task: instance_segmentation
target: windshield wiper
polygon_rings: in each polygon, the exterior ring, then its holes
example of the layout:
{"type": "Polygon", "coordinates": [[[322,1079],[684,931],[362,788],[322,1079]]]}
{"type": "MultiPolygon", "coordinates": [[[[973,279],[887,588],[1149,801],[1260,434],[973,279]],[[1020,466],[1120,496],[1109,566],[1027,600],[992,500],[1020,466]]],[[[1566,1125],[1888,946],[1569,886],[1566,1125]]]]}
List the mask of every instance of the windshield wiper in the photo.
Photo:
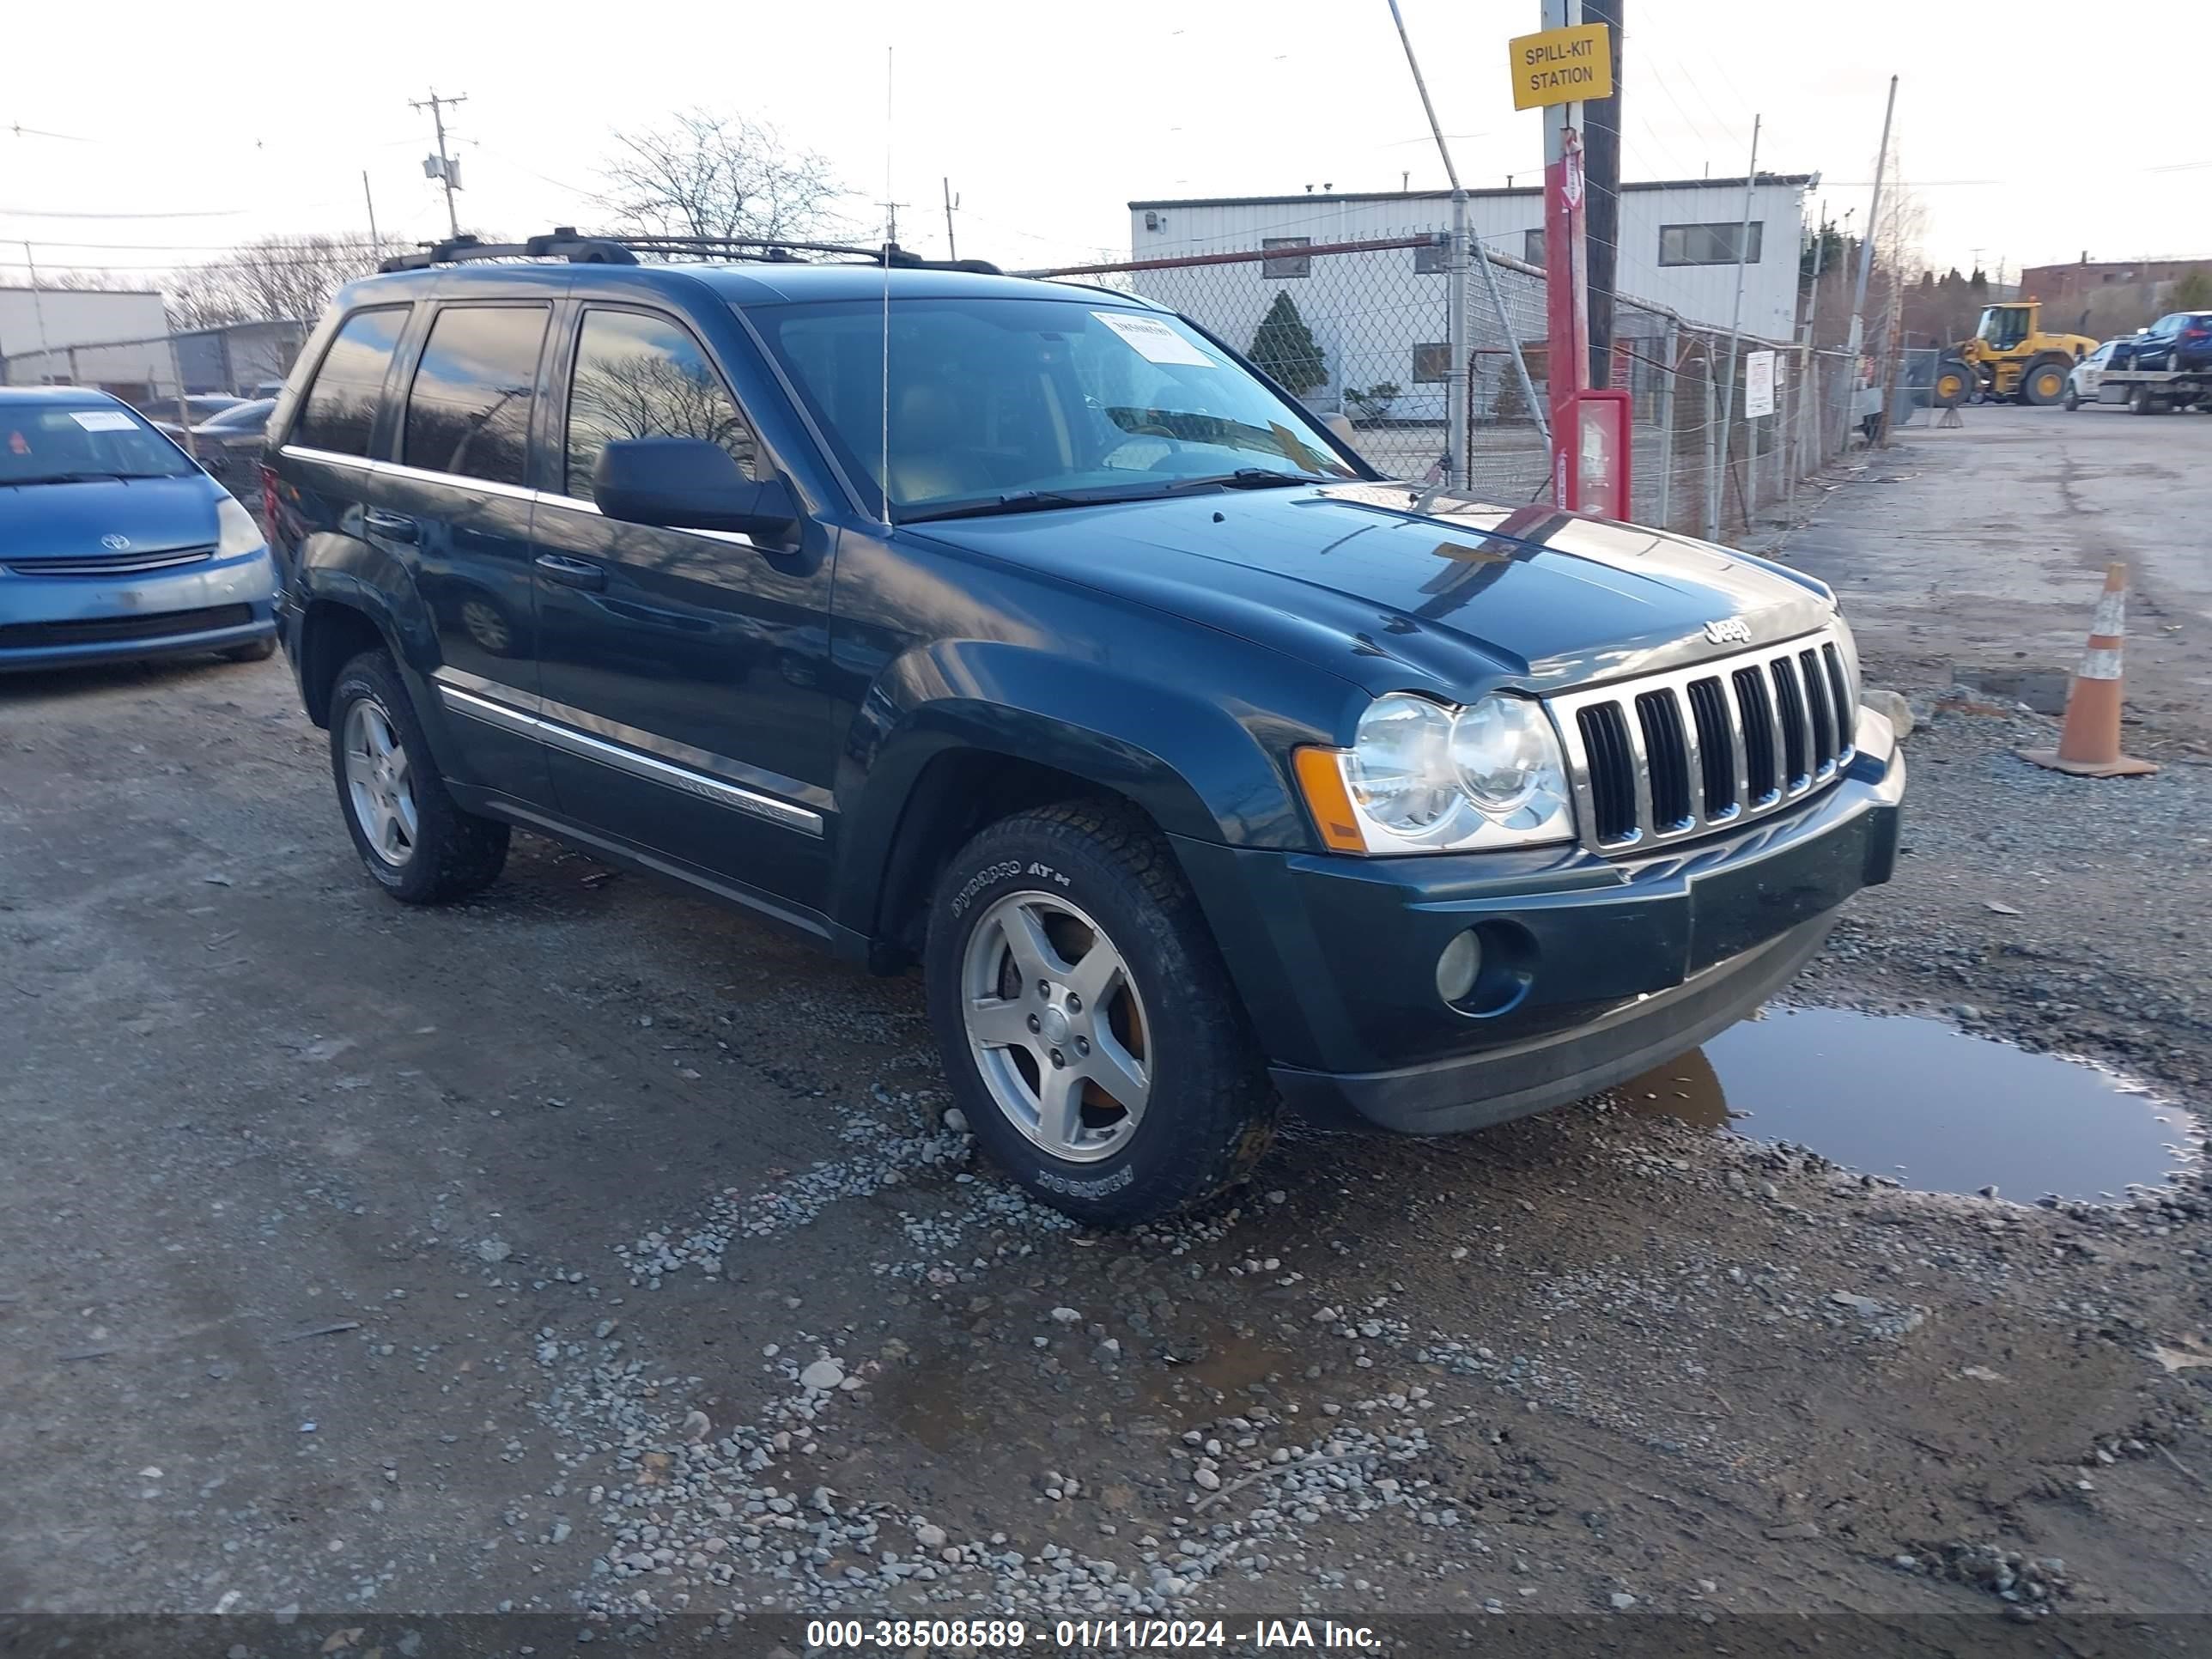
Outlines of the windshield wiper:
{"type": "Polygon", "coordinates": [[[120,480],[129,477],[154,476],[150,475],[126,475],[106,471],[82,471],[21,477],[0,478],[0,483],[10,485],[38,485],[64,483],[120,480]]]}
{"type": "Polygon", "coordinates": [[[1323,478],[1254,467],[1243,467],[1229,473],[1178,478],[1164,488],[1162,493],[1178,493],[1206,488],[1243,489],[1277,488],[1330,482],[1323,478]]]}
{"type": "Polygon", "coordinates": [[[1021,490],[1005,494],[996,499],[902,514],[898,523],[916,523],[1090,505],[1127,497],[1050,491],[1021,490]]]}
{"type": "Polygon", "coordinates": [[[1261,489],[1325,483],[1328,480],[1248,466],[1231,473],[1169,479],[1138,486],[1106,486],[1066,490],[1017,490],[990,500],[903,514],[899,522],[914,523],[1073,507],[1154,500],[1201,489],[1261,489]]]}

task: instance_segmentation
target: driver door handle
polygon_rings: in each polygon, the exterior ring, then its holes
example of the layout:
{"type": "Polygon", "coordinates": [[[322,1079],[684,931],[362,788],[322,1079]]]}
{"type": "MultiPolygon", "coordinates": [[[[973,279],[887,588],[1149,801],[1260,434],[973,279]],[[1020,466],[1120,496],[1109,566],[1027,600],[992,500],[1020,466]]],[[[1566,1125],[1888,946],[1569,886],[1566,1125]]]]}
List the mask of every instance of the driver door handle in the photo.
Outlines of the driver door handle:
{"type": "Polygon", "coordinates": [[[595,562],[549,553],[538,555],[534,562],[536,568],[550,580],[581,589],[599,590],[605,586],[605,572],[604,567],[595,562]]]}
{"type": "Polygon", "coordinates": [[[371,507],[364,513],[363,524],[368,532],[398,542],[413,543],[420,540],[420,526],[413,517],[371,507]]]}

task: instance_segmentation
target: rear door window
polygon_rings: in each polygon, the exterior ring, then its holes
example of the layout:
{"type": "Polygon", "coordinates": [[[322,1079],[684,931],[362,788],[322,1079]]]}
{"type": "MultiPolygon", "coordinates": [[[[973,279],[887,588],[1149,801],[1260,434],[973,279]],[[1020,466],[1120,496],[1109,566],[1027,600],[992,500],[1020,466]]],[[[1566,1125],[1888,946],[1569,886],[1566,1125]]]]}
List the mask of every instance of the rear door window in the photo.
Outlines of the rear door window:
{"type": "Polygon", "coordinates": [[[550,308],[542,306],[448,306],[435,319],[410,391],[401,459],[410,466],[518,486],[526,483],[530,410],[550,308]]]}
{"type": "Polygon", "coordinates": [[[380,392],[410,308],[398,307],[358,312],[346,320],[331,343],[306,396],[290,441],[301,446],[339,454],[368,457],[380,392]]]}
{"type": "Polygon", "coordinates": [[[708,440],[726,449],[747,478],[757,477],[755,434],[702,349],[689,331],[669,319],[631,311],[587,309],[580,325],[568,416],[564,494],[577,500],[593,501],[592,477],[600,453],[610,441],[650,437],[686,437],[708,440]]]}

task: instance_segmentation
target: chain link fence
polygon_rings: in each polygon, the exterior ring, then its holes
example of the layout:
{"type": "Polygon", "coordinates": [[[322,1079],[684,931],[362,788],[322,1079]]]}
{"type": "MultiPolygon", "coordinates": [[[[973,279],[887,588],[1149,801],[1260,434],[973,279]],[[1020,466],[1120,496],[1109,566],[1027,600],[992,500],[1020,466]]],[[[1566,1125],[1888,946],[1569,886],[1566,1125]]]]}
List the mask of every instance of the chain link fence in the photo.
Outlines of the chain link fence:
{"type": "MultiPolygon", "coordinates": [[[[1550,490],[1546,292],[1542,267],[1484,247],[1488,270],[1453,270],[1450,235],[1431,229],[1375,239],[1072,267],[1025,273],[1134,293],[1188,316],[1249,356],[1318,413],[1349,421],[1355,447],[1387,477],[1443,481],[1456,469],[1474,494],[1509,506],[1541,498],[1550,490]],[[1464,401],[1463,448],[1454,470],[1454,386],[1464,401]],[[1455,296],[1463,309],[1459,330],[1452,328],[1455,296]],[[1455,338],[1466,356],[1455,374],[1455,338]]],[[[1818,471],[1857,437],[1869,409],[1850,358],[1692,323],[1668,308],[1623,295],[1616,299],[1610,385],[1630,392],[1633,413],[1632,503],[1639,521],[1717,538],[1741,534],[1761,520],[1790,514],[1797,481],[1818,471]],[[1753,417],[1745,412],[1758,352],[1772,353],[1773,411],[1753,417]]],[[[1899,412],[1909,406],[1910,388],[1899,388],[1899,412]]]]}

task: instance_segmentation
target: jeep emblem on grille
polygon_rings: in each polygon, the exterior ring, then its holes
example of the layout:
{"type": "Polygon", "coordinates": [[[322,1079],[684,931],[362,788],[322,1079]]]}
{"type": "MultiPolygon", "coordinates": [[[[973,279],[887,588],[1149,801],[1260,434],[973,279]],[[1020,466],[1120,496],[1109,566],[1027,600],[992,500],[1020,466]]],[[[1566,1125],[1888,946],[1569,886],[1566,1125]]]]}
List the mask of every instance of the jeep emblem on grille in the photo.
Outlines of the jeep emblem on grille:
{"type": "Polygon", "coordinates": [[[1703,631],[1710,641],[1717,644],[1736,643],[1750,643],[1752,637],[1751,629],[1741,617],[1731,617],[1705,622],[1703,631]]]}
{"type": "Polygon", "coordinates": [[[100,545],[112,551],[122,551],[129,549],[131,544],[128,537],[112,533],[100,538],[100,545]]]}

